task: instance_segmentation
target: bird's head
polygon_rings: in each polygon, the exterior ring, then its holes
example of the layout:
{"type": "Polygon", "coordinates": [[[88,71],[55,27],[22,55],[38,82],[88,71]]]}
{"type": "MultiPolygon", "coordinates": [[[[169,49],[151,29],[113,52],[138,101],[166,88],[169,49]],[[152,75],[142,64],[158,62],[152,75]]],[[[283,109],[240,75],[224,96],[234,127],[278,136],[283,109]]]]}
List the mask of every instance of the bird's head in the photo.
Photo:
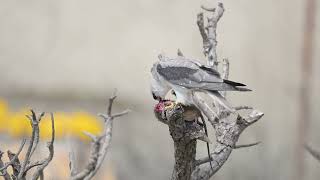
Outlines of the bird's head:
{"type": "Polygon", "coordinates": [[[154,78],[152,78],[151,83],[151,92],[154,99],[159,101],[164,100],[167,94],[170,90],[170,88],[166,85],[164,85],[161,81],[154,78]]]}
{"type": "Polygon", "coordinates": [[[162,101],[163,98],[156,92],[158,91],[152,91],[152,95],[154,100],[158,100],[159,102],[162,101]]]}

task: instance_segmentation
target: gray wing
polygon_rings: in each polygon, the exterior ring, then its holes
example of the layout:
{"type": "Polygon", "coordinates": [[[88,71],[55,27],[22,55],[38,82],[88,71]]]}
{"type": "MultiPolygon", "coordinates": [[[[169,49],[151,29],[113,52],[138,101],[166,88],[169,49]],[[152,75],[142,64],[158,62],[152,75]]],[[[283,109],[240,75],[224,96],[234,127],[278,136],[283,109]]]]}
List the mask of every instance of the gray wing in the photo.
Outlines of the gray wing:
{"type": "Polygon", "coordinates": [[[171,60],[159,62],[156,66],[156,72],[160,75],[166,80],[172,84],[192,89],[197,89],[202,90],[200,89],[211,91],[225,91],[236,90],[234,91],[241,90],[235,86],[244,86],[244,84],[223,80],[220,76],[218,72],[213,69],[207,67],[196,62],[188,60],[178,59],[180,60],[171,60]]]}

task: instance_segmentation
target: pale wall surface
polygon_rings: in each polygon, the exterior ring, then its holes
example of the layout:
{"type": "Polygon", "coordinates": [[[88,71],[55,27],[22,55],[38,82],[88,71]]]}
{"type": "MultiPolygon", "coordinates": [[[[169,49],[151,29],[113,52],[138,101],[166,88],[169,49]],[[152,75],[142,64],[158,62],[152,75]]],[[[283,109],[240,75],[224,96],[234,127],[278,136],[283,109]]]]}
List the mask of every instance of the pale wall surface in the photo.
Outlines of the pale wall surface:
{"type": "MultiPolygon", "coordinates": [[[[150,67],[160,52],[164,52],[170,56],[175,56],[177,48],[181,49],[186,56],[203,59],[201,39],[195,20],[201,4],[210,5],[212,1],[182,0],[119,0],[115,1],[55,0],[37,0],[21,1],[1,0],[0,5],[0,96],[5,97],[13,107],[18,108],[27,104],[41,109],[62,110],[85,108],[93,112],[103,111],[104,98],[108,96],[115,87],[119,90],[121,107],[130,107],[134,112],[125,120],[117,122],[113,147],[109,158],[120,180],[133,179],[166,179],[170,174],[173,161],[172,146],[166,127],[157,122],[152,113],[153,102],[149,90],[150,67]]],[[[218,54],[220,58],[227,57],[231,63],[231,79],[248,84],[253,92],[244,94],[232,93],[231,102],[235,104],[248,104],[262,110],[266,115],[260,122],[247,130],[239,141],[244,142],[263,141],[259,147],[235,151],[215,179],[263,180],[280,179],[291,179],[293,174],[294,148],[298,112],[299,74],[303,20],[304,0],[236,0],[224,0],[226,11],[218,26],[218,54]]],[[[320,149],[319,134],[317,130],[320,126],[319,119],[320,97],[317,93],[320,89],[320,52],[320,24],[318,23],[315,30],[317,40],[314,59],[314,87],[312,96],[313,118],[309,134],[311,142],[320,149]]],[[[320,163],[316,162],[306,154],[308,168],[306,179],[315,179],[320,176],[320,163]]],[[[201,154],[205,154],[205,147],[201,146],[201,154]]],[[[316,21],[320,22],[320,12],[316,21]]]]}

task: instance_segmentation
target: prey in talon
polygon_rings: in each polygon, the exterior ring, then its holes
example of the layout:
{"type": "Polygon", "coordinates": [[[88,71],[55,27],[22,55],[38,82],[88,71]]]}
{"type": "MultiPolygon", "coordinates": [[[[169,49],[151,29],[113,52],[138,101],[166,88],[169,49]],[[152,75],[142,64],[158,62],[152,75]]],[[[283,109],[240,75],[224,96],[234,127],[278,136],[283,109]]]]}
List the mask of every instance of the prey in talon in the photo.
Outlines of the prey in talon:
{"type": "Polygon", "coordinates": [[[175,101],[167,100],[166,100],[162,103],[164,103],[164,110],[169,110],[174,108],[177,104],[175,101]]]}
{"type": "Polygon", "coordinates": [[[157,118],[159,121],[164,123],[167,124],[167,121],[166,112],[171,109],[175,107],[175,102],[170,100],[168,100],[156,99],[160,101],[154,106],[154,113],[157,118]]]}

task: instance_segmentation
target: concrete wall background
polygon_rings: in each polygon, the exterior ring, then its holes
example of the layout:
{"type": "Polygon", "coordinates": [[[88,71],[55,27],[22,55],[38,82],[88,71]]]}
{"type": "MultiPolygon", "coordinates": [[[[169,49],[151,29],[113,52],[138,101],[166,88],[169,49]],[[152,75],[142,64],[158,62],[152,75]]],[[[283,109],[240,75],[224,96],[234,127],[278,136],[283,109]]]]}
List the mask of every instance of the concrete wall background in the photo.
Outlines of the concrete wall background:
{"type": "MultiPolygon", "coordinates": [[[[196,16],[202,4],[209,6],[216,1],[176,0],[121,0],[115,1],[55,0],[33,0],[21,1],[1,0],[0,6],[0,97],[6,98],[14,109],[27,105],[34,106],[40,109],[63,110],[86,108],[93,112],[102,112],[105,99],[116,87],[119,92],[119,107],[128,107],[134,111],[130,116],[117,124],[112,148],[109,160],[114,165],[119,179],[165,179],[170,175],[173,161],[172,146],[166,127],[156,121],[152,113],[153,102],[149,90],[149,74],[150,68],[160,52],[164,52],[169,56],[175,56],[177,48],[181,49],[186,56],[202,59],[202,41],[196,25],[196,16]]],[[[244,94],[233,93],[229,96],[233,104],[248,104],[262,110],[266,115],[260,122],[246,131],[241,138],[240,142],[262,141],[261,146],[235,151],[215,179],[291,179],[293,174],[294,152],[297,124],[300,65],[304,4],[303,0],[255,0],[223,0],[226,10],[218,26],[218,57],[228,57],[231,63],[231,74],[230,79],[246,83],[254,92],[244,94]]],[[[320,66],[319,62],[320,28],[318,23],[314,26],[316,31],[312,98],[313,118],[309,132],[310,142],[320,149],[319,134],[317,130],[320,126],[319,119],[320,97],[317,93],[320,89],[320,66]]],[[[306,179],[314,179],[320,175],[319,171],[320,165],[307,154],[308,161],[306,179]]],[[[205,146],[200,150],[199,154],[205,154],[205,146]]],[[[316,7],[319,11],[320,2],[316,7]]],[[[318,12],[317,23],[320,18],[318,12]]]]}

